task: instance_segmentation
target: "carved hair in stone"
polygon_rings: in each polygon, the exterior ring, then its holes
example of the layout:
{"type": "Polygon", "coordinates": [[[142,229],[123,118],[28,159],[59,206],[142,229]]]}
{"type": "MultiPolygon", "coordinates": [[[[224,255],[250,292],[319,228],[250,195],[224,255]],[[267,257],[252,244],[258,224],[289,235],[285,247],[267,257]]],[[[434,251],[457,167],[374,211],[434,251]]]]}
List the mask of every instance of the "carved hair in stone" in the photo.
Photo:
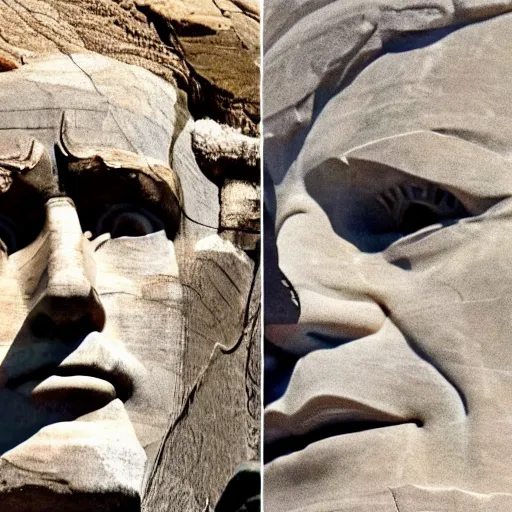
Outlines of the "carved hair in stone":
{"type": "Polygon", "coordinates": [[[204,510],[209,498],[215,503],[237,462],[257,457],[257,446],[251,449],[245,384],[227,392],[220,388],[246,374],[249,349],[241,331],[258,321],[248,311],[249,296],[254,285],[254,263],[243,251],[219,235],[219,189],[199,170],[191,147],[192,122],[182,92],[146,70],[91,53],[45,57],[0,75],[0,358],[0,509],[16,512],[140,510],[142,490],[146,488],[147,510],[195,510],[204,510]],[[214,417],[220,392],[229,407],[242,403],[246,413],[237,417],[229,412],[216,423],[214,417]],[[224,430],[213,437],[206,424],[224,430]],[[200,447],[201,434],[209,450],[200,447]],[[201,403],[199,412],[192,401],[201,403]]]}
{"type": "Polygon", "coordinates": [[[268,234],[276,243],[267,249],[266,312],[265,507],[273,512],[292,511],[402,512],[424,510],[504,511],[512,508],[512,383],[511,379],[512,257],[512,105],[512,15],[510,2],[462,1],[288,2],[269,0],[266,5],[264,71],[266,208],[268,234]]]}

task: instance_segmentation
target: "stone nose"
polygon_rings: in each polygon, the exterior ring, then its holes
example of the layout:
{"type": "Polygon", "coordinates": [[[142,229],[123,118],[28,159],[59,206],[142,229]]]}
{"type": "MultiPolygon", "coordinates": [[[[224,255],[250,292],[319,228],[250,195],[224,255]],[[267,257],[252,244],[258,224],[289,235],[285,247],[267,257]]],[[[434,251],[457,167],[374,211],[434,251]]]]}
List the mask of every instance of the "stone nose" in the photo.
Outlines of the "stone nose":
{"type": "Polygon", "coordinates": [[[358,341],[378,332],[383,326],[386,320],[386,313],[380,305],[369,297],[369,291],[362,282],[343,278],[344,286],[337,282],[337,287],[311,289],[310,282],[305,282],[305,286],[299,286],[294,290],[300,302],[300,316],[295,323],[284,323],[266,324],[265,329],[265,336],[268,343],[265,346],[265,386],[264,403],[268,404],[278,399],[285,393],[294,372],[302,360],[316,351],[335,348],[358,341]]]}
{"type": "Polygon", "coordinates": [[[30,314],[29,321],[34,334],[41,337],[69,338],[75,341],[82,336],[94,331],[101,331],[105,323],[105,311],[93,286],[94,272],[91,261],[87,259],[84,249],[84,238],[76,210],[71,200],[63,197],[50,199],[47,204],[46,233],[48,246],[47,253],[48,257],[45,278],[39,297],[30,314]]]}
{"type": "Polygon", "coordinates": [[[369,336],[379,331],[386,320],[387,313],[382,305],[377,302],[377,297],[373,298],[370,288],[359,276],[346,276],[340,275],[338,283],[334,278],[332,287],[314,287],[310,282],[300,283],[295,289],[300,305],[300,315],[295,324],[280,323],[276,324],[267,324],[265,330],[267,339],[290,354],[301,357],[315,350],[331,348],[369,336]]]}

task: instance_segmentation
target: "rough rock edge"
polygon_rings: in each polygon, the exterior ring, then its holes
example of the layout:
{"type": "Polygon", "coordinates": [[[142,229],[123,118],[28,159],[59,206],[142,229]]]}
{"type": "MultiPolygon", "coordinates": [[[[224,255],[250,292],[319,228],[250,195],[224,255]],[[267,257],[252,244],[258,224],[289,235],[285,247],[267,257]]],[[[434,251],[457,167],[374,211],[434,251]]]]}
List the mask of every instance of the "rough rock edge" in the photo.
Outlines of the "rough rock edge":
{"type": "Polygon", "coordinates": [[[227,125],[220,124],[210,119],[202,119],[195,122],[192,134],[192,148],[201,169],[208,178],[220,185],[225,179],[236,179],[247,180],[259,183],[260,179],[260,139],[242,134],[240,131],[227,125]]]}

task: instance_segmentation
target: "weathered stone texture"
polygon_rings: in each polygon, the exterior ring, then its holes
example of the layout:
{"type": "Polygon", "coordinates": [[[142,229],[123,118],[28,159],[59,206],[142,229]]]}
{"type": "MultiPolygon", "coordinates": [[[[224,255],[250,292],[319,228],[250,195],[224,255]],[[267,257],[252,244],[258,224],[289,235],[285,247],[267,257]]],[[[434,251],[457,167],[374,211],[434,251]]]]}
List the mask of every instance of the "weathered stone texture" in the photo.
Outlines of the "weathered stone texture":
{"type": "Polygon", "coordinates": [[[259,50],[256,37],[259,15],[238,8],[238,21],[234,23],[217,8],[213,2],[201,2],[195,15],[191,6],[185,3],[121,1],[111,0],[88,0],[79,2],[70,0],[7,0],[0,5],[0,16],[2,20],[0,44],[0,68],[6,70],[12,69],[38,55],[60,52],[65,53],[91,51],[146,68],[186,91],[189,98],[189,108],[196,117],[210,117],[243,129],[248,133],[256,134],[259,117],[259,69],[255,63],[259,50]],[[179,33],[183,25],[191,28],[183,40],[179,33]],[[219,21],[208,27],[212,19],[219,21]]]}
{"type": "MultiPolygon", "coordinates": [[[[204,338],[206,334],[192,334],[187,356],[188,368],[195,368],[199,362],[202,366],[191,387],[180,415],[168,432],[165,447],[161,452],[147,489],[143,510],[150,512],[170,512],[176,510],[205,511],[214,506],[237,465],[243,460],[258,460],[260,455],[259,441],[260,437],[259,364],[260,330],[259,326],[260,304],[259,273],[255,273],[250,289],[240,330],[220,343],[214,342],[215,334],[208,334],[209,342],[204,338]]],[[[202,260],[222,263],[218,256],[205,251],[202,260]]],[[[211,296],[211,305],[218,299],[210,293],[196,296],[203,304],[211,296]]],[[[222,329],[227,326],[226,321],[221,319],[216,326],[201,326],[210,329],[222,329]]]]}
{"type": "Polygon", "coordinates": [[[9,320],[0,324],[0,401],[3,409],[0,424],[0,506],[18,512],[61,510],[138,511],[143,503],[145,510],[174,510],[177,502],[190,511],[202,511],[207,500],[214,504],[239,462],[258,457],[259,296],[255,262],[239,247],[219,236],[220,189],[198,167],[192,148],[193,121],[188,113],[186,100],[180,90],[144,69],[89,52],[38,57],[12,71],[0,73],[0,165],[13,180],[0,195],[0,307],[9,320]],[[145,482],[148,492],[145,499],[142,490],[145,482]]]}
{"type": "Polygon", "coordinates": [[[512,2],[487,0],[398,0],[296,1],[268,0],[266,4],[264,99],[266,225],[268,230],[265,284],[267,294],[265,372],[265,507],[274,512],[409,512],[422,510],[486,512],[509,509],[512,498],[512,353],[510,345],[511,318],[512,154],[512,38],[512,2]]]}

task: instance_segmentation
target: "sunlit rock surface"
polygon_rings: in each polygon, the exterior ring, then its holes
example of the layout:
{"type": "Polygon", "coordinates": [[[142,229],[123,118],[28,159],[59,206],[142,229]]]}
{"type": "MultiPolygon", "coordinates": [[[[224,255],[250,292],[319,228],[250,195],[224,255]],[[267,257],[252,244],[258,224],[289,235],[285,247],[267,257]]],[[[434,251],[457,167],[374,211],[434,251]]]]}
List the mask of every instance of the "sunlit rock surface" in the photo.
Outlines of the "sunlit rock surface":
{"type": "Polygon", "coordinates": [[[258,132],[259,112],[259,4],[255,0],[174,2],[146,0],[117,1],[113,0],[87,0],[79,2],[64,0],[8,0],[0,6],[2,37],[0,41],[0,69],[9,70],[17,67],[35,56],[60,52],[65,54],[91,51],[146,68],[182,89],[189,98],[189,108],[195,118],[210,117],[243,129],[246,133],[254,135],[258,132]]]}
{"type": "Polygon", "coordinates": [[[438,510],[507,511],[512,501],[511,430],[510,268],[512,173],[511,47],[512,6],[509,2],[471,1],[339,1],[282,2],[269,0],[266,5],[264,84],[265,169],[271,186],[266,189],[269,239],[275,238],[265,281],[267,312],[265,443],[265,507],[273,511],[357,512],[438,510]]]}
{"type": "Polygon", "coordinates": [[[0,167],[5,180],[0,197],[0,301],[4,319],[0,328],[0,395],[3,415],[0,424],[0,507],[17,512],[75,511],[204,510],[207,504],[215,504],[239,463],[259,457],[259,301],[256,253],[247,254],[236,240],[223,239],[219,218],[221,206],[219,185],[210,181],[197,164],[191,144],[194,127],[185,98],[175,87],[147,70],[92,53],[35,57],[15,70],[0,73],[0,167]]]}

